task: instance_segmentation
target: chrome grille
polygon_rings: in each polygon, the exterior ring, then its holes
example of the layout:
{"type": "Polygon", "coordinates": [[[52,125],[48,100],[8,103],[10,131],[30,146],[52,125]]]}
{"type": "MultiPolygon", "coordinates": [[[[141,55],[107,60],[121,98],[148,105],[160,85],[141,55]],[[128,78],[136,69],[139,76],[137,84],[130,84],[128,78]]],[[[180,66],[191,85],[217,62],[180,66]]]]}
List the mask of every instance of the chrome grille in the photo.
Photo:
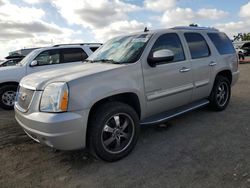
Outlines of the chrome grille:
{"type": "Polygon", "coordinates": [[[20,110],[25,111],[27,111],[29,107],[33,97],[35,91],[33,90],[27,89],[23,87],[20,86],[17,94],[17,100],[16,98],[17,106],[18,106],[20,110]]]}

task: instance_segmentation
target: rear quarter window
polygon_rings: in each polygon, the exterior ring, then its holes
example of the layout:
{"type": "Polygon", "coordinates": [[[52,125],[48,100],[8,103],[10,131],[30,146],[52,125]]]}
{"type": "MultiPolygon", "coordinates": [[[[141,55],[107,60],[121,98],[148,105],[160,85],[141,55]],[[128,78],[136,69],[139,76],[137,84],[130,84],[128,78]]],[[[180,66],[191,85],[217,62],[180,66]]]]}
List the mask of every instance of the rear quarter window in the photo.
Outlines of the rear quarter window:
{"type": "Polygon", "coordinates": [[[90,47],[90,49],[93,53],[94,52],[100,47],[90,47]]]}
{"type": "Polygon", "coordinates": [[[222,33],[207,33],[208,37],[209,37],[219,53],[222,55],[229,54],[234,54],[235,52],[235,50],[232,43],[229,38],[228,38],[226,34],[222,33]]]}

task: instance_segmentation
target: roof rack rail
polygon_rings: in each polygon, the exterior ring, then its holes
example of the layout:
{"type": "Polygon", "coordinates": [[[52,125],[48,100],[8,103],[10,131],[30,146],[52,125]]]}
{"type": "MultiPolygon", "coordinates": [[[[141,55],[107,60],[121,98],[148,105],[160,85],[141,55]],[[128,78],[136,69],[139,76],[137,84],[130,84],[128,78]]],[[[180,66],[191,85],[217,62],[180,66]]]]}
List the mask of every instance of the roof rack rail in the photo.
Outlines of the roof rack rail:
{"type": "Polygon", "coordinates": [[[54,47],[64,46],[75,45],[102,45],[102,43],[71,43],[67,44],[58,44],[52,46],[54,47]]]}
{"type": "Polygon", "coordinates": [[[192,26],[176,26],[178,27],[174,27],[170,29],[179,30],[205,30],[216,31],[220,31],[218,29],[211,27],[206,27],[192,26]]]}
{"type": "Polygon", "coordinates": [[[5,58],[5,59],[9,59],[20,58],[24,58],[26,56],[20,55],[10,55],[6,57],[5,58]]]}

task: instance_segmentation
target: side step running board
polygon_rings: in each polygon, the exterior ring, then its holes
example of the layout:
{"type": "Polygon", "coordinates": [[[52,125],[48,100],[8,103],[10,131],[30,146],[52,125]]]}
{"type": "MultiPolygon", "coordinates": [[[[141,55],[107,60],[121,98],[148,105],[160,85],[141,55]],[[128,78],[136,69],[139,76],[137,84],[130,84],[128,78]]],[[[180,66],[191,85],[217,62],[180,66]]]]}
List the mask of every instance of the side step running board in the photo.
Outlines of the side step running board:
{"type": "Polygon", "coordinates": [[[166,121],[176,117],[183,114],[199,108],[200,108],[209,104],[209,100],[205,99],[190,104],[183,107],[177,108],[176,109],[165,112],[152,116],[141,121],[140,125],[155,125],[166,121]]]}

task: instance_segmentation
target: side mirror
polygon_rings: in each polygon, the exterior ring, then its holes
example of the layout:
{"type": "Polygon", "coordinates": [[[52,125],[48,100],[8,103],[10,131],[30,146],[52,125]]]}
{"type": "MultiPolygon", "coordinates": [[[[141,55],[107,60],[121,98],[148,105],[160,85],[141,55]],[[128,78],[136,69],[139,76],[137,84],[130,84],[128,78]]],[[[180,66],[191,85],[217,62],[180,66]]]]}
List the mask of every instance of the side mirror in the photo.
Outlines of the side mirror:
{"type": "Polygon", "coordinates": [[[33,60],[30,64],[31,67],[37,66],[38,64],[37,60],[33,60]]]}
{"type": "Polygon", "coordinates": [[[174,59],[174,55],[173,51],[165,49],[163,50],[158,50],[154,52],[149,56],[148,61],[149,65],[153,67],[154,67],[158,64],[162,62],[168,62],[173,60],[174,59]]]}

